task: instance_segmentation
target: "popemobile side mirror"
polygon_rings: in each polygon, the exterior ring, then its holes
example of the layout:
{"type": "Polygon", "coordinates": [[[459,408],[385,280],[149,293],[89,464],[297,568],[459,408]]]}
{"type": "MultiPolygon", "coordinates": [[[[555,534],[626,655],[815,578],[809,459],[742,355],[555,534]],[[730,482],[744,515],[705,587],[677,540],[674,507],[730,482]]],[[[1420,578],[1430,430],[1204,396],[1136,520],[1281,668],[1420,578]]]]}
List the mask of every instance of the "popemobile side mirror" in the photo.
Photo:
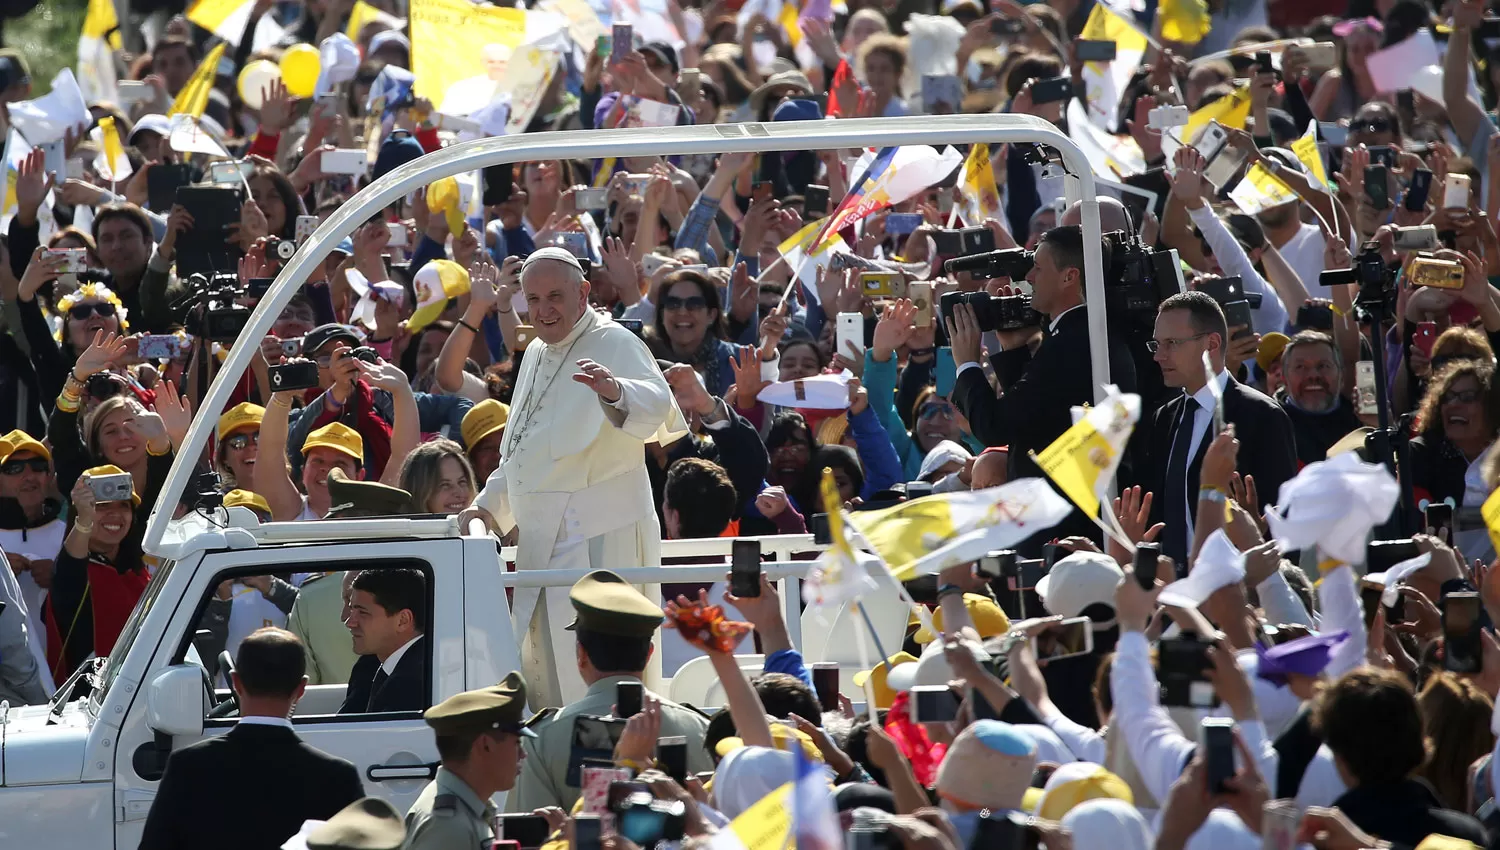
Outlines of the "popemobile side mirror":
{"type": "Polygon", "coordinates": [[[170,736],[201,736],[204,728],[204,669],[195,665],[183,664],[168,667],[150,681],[147,696],[147,725],[157,734],[170,736]]]}

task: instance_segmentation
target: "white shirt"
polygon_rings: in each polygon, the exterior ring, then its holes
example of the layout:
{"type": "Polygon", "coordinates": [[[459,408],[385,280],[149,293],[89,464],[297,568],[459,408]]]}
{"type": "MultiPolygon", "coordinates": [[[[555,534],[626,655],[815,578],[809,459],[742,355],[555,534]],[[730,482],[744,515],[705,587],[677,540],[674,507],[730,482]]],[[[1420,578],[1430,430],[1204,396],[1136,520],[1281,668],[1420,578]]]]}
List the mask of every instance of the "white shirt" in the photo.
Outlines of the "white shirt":
{"type": "Polygon", "coordinates": [[[421,639],[423,635],[418,634],[393,652],[380,666],[388,676],[393,675],[399,662],[409,648],[416,642],[421,639]]]}
{"type": "Polygon", "coordinates": [[[295,731],[291,722],[287,717],[256,716],[244,716],[238,721],[240,725],[251,725],[280,726],[295,731]]]}
{"type": "MultiPolygon", "coordinates": [[[[1211,426],[1216,405],[1211,386],[1207,382],[1191,396],[1197,405],[1191,425],[1187,455],[1187,462],[1190,467],[1208,430],[1211,426]]],[[[1194,540],[1194,526],[1192,516],[1192,507],[1196,502],[1196,482],[1188,481],[1184,470],[1184,486],[1183,515],[1178,519],[1186,530],[1187,552],[1192,551],[1194,540]]],[[[1221,393],[1227,385],[1229,377],[1227,370],[1221,370],[1215,378],[1221,393]]],[[[1173,445],[1178,438],[1181,434],[1174,434],[1173,445]]],[[[1172,455],[1169,449],[1169,460],[1172,455]]]]}
{"type": "Polygon", "coordinates": [[[1324,269],[1324,256],[1326,242],[1318,225],[1302,223],[1298,231],[1283,245],[1277,246],[1277,250],[1309,290],[1314,290],[1318,283],[1320,274],[1324,269]]]}

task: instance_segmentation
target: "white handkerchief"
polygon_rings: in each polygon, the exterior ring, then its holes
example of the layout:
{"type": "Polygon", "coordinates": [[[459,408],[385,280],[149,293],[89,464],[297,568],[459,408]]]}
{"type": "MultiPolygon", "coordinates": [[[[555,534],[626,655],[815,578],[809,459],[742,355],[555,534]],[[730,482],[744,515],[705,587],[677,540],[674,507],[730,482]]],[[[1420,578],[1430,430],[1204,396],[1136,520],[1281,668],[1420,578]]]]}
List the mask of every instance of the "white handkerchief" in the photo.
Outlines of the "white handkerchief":
{"type": "Polygon", "coordinates": [[[1427,565],[1431,559],[1431,553],[1429,552],[1396,564],[1384,572],[1366,574],[1365,580],[1383,585],[1384,589],[1381,596],[1382,605],[1393,608],[1399,597],[1399,585],[1406,577],[1427,565]]]}
{"type": "Polygon", "coordinates": [[[848,381],[852,377],[848,371],[837,374],[822,374],[809,378],[773,383],[764,388],[757,397],[759,401],[785,407],[811,409],[844,410],[849,407],[848,381]]]}
{"type": "Polygon", "coordinates": [[[1306,466],[1296,477],[1282,485],[1276,505],[1267,510],[1270,528],[1282,551],[1306,548],[1315,544],[1322,555],[1350,564],[1363,564],[1367,539],[1372,528],[1388,518],[1400,495],[1397,483],[1383,465],[1363,463],[1354,452],[1306,466]]]}
{"type": "Polygon", "coordinates": [[[1187,608],[1198,608],[1213,592],[1245,578],[1244,557],[1229,541],[1223,530],[1219,528],[1208,538],[1194,563],[1188,576],[1165,587],[1158,597],[1159,604],[1187,608]]]}

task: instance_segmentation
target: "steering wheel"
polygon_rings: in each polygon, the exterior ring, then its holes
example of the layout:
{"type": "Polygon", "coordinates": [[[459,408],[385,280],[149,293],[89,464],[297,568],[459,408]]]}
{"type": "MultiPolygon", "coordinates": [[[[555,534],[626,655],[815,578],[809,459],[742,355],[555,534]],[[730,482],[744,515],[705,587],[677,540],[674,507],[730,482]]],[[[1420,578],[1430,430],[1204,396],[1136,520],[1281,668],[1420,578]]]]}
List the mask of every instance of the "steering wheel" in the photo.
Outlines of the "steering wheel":
{"type": "MultiPolygon", "coordinates": [[[[229,695],[211,709],[208,716],[214,719],[226,718],[238,713],[239,708],[236,694],[231,686],[229,695]]],[[[217,659],[219,671],[232,683],[232,674],[234,670],[233,660],[227,650],[219,653],[217,659]]]]}

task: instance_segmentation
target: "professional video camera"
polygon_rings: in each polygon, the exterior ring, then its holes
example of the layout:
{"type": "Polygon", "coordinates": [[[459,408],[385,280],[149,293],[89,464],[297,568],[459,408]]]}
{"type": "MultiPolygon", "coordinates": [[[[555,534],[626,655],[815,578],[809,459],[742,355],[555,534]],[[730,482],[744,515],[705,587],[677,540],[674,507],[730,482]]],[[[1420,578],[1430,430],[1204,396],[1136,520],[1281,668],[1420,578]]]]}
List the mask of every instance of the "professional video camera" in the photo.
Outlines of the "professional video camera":
{"type": "Polygon", "coordinates": [[[943,265],[944,271],[950,274],[967,272],[976,279],[1009,278],[1013,280],[1022,280],[1029,274],[1034,265],[1035,252],[1017,248],[1013,248],[957,257],[945,261],[943,265]]]}
{"type": "Polygon", "coordinates": [[[1017,330],[1029,327],[1039,327],[1045,323],[1044,318],[1031,307],[1031,297],[1027,295],[993,296],[981,291],[968,293],[960,292],[945,293],[940,299],[942,315],[952,317],[955,306],[961,303],[969,305],[973,309],[980,332],[1017,330]]]}
{"type": "MultiPolygon", "coordinates": [[[[1397,294],[1393,276],[1389,271],[1376,241],[1365,242],[1349,268],[1324,270],[1320,275],[1319,284],[1324,287],[1344,285],[1355,283],[1359,288],[1354,303],[1356,309],[1366,321],[1383,321],[1393,315],[1397,294]]],[[[1381,358],[1375,358],[1378,366],[1381,358]]]]}
{"type": "Polygon", "coordinates": [[[232,272],[217,272],[211,278],[201,274],[194,274],[187,277],[191,292],[173,305],[174,310],[186,310],[184,325],[189,334],[222,343],[234,342],[247,324],[252,310],[235,302],[248,296],[240,283],[237,274],[232,272]]]}

